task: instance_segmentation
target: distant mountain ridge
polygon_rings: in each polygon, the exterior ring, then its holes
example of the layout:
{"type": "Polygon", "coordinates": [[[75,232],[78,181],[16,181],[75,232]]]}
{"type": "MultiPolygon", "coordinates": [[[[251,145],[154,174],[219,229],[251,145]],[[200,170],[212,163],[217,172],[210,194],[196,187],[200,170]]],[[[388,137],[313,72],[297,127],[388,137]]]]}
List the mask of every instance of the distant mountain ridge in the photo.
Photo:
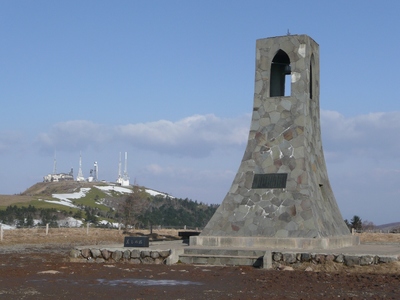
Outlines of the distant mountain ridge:
{"type": "Polygon", "coordinates": [[[400,222],[396,222],[392,223],[384,224],[376,226],[376,229],[381,230],[384,232],[392,232],[394,231],[399,232],[400,230],[400,222]]]}

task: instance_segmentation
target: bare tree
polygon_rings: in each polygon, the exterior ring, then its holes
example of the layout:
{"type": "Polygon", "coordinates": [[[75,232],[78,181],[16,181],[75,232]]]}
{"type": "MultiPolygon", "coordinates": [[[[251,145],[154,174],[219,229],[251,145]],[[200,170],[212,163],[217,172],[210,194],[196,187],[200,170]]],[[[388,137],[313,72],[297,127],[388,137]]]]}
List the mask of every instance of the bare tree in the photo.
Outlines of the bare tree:
{"type": "Polygon", "coordinates": [[[138,217],[143,213],[144,209],[147,205],[147,195],[144,190],[140,189],[140,186],[134,185],[132,194],[129,195],[122,204],[122,211],[121,211],[123,218],[123,223],[127,229],[129,226],[135,226],[138,222],[138,217]]]}
{"type": "Polygon", "coordinates": [[[375,225],[373,222],[366,220],[362,222],[362,229],[365,231],[370,230],[374,230],[376,226],[375,225]]]}

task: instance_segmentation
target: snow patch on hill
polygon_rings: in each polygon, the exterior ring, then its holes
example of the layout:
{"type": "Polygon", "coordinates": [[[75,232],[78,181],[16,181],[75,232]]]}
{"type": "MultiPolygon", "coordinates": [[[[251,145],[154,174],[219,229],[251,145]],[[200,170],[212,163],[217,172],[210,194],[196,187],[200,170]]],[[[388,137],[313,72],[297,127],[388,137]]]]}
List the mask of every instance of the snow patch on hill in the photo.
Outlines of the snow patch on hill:
{"type": "Polygon", "coordinates": [[[93,186],[96,188],[101,190],[109,195],[111,195],[111,194],[107,192],[109,192],[113,191],[118,193],[127,194],[132,193],[132,191],[131,189],[118,186],[93,186]]]}
{"type": "MultiPolygon", "coordinates": [[[[73,199],[79,199],[86,196],[86,195],[92,188],[81,188],[79,192],[60,194],[52,194],[52,197],[59,200],[45,200],[39,199],[39,201],[44,201],[50,203],[62,205],[75,208],[80,208],[73,204],[73,199]]],[[[93,186],[102,191],[108,195],[112,197],[112,192],[123,194],[129,194],[133,193],[132,189],[119,186],[109,185],[105,186],[93,186]]],[[[152,196],[160,196],[174,198],[166,193],[159,192],[151,189],[145,189],[146,192],[152,196]]],[[[103,204],[100,200],[97,204],[103,204]]]]}
{"type": "Polygon", "coordinates": [[[168,196],[168,197],[173,198],[172,196],[165,193],[160,192],[153,190],[149,189],[145,189],[146,192],[152,196],[156,196],[160,195],[164,197],[164,198],[168,196]]]}
{"type": "Polygon", "coordinates": [[[45,200],[39,199],[39,201],[44,201],[50,203],[62,205],[75,208],[79,208],[78,207],[74,205],[70,199],[79,199],[85,196],[90,190],[90,188],[81,188],[79,192],[70,193],[66,194],[52,194],[53,199],[54,198],[58,199],[60,200],[45,200]]]}

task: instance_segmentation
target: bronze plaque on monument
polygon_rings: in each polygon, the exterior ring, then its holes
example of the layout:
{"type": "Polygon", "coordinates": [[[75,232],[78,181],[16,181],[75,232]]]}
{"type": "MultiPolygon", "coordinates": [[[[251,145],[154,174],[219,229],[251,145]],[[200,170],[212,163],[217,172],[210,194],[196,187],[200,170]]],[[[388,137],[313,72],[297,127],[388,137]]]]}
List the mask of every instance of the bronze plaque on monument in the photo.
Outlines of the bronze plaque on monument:
{"type": "Polygon", "coordinates": [[[288,173],[273,173],[269,174],[254,174],[254,176],[252,186],[253,189],[265,189],[282,188],[286,188],[287,174],[288,173]]]}

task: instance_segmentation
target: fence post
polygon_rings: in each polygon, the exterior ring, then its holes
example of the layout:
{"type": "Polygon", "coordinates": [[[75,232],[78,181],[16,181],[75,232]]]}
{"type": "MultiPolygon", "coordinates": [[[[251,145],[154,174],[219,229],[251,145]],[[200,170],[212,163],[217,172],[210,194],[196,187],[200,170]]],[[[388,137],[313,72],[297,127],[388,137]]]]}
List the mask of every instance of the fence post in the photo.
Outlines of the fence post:
{"type": "Polygon", "coordinates": [[[48,235],[49,227],[49,223],[46,223],[46,235],[48,235]]]}
{"type": "Polygon", "coordinates": [[[90,223],[88,221],[87,226],[87,235],[89,235],[89,227],[90,223]]]}
{"type": "Polygon", "coordinates": [[[3,241],[3,224],[0,224],[0,240],[3,241]]]}

